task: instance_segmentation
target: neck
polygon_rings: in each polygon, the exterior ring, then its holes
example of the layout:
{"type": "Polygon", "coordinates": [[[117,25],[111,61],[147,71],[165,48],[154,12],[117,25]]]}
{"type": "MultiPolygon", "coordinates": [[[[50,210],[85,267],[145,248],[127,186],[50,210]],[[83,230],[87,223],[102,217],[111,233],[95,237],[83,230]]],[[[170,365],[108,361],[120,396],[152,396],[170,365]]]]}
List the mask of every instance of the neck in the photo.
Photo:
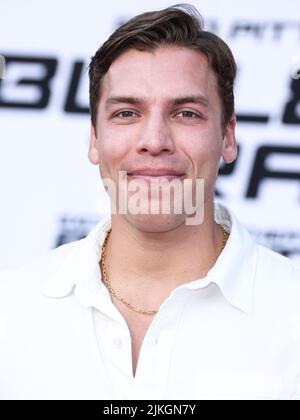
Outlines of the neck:
{"type": "Polygon", "coordinates": [[[136,291],[151,291],[152,297],[156,293],[166,295],[174,288],[190,281],[204,277],[215,262],[219,254],[223,240],[222,230],[214,221],[213,203],[205,212],[205,219],[201,225],[189,226],[183,224],[173,230],[166,232],[144,232],[131,225],[120,215],[113,215],[112,220],[112,230],[107,244],[106,261],[108,269],[110,282],[112,286],[128,297],[132,295],[133,299],[137,297],[136,291]]]}

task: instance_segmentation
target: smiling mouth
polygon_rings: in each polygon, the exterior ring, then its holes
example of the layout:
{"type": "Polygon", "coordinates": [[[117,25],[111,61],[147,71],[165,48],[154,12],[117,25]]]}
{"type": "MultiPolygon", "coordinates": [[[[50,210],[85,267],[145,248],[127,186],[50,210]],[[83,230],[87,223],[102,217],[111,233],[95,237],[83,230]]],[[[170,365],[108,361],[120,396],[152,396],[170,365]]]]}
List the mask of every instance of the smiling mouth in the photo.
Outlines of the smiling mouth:
{"type": "Polygon", "coordinates": [[[127,177],[129,181],[142,182],[146,184],[150,187],[158,184],[159,185],[168,184],[172,182],[177,182],[183,180],[184,176],[185,175],[175,175],[171,174],[159,175],[152,175],[132,174],[128,174],[127,177]]]}
{"type": "Polygon", "coordinates": [[[163,179],[171,180],[174,179],[180,179],[184,177],[184,175],[163,174],[159,175],[153,175],[135,174],[127,174],[127,176],[131,179],[150,179],[148,180],[154,179],[152,180],[163,179]]]}

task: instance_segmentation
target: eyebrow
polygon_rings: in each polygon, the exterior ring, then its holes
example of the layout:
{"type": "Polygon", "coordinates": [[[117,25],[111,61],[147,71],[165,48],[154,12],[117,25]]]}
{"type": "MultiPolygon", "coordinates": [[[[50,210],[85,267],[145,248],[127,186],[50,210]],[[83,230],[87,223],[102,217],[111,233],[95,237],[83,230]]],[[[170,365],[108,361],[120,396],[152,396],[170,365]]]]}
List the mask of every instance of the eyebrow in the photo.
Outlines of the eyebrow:
{"type": "MultiPolygon", "coordinates": [[[[191,95],[187,96],[170,98],[166,101],[173,105],[182,105],[186,103],[192,103],[201,104],[205,106],[209,106],[209,99],[202,95],[191,95]]],[[[105,109],[108,109],[111,105],[123,103],[135,105],[143,105],[147,102],[144,98],[128,96],[115,96],[113,97],[109,97],[106,101],[105,105],[105,109]]]]}

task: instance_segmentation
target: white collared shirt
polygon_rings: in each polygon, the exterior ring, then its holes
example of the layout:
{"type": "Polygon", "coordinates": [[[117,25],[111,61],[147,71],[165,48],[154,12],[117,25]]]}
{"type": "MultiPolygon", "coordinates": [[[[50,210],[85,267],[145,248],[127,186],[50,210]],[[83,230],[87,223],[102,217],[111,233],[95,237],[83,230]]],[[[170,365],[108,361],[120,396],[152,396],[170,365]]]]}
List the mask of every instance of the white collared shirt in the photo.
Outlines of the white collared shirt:
{"type": "Polygon", "coordinates": [[[248,232],[239,222],[232,212],[220,204],[215,204],[215,221],[223,225],[230,234],[227,244],[213,267],[205,278],[192,281],[174,289],[161,306],[146,334],[141,348],[135,378],[132,373],[131,340],[129,330],[123,316],[112,303],[109,293],[102,281],[98,263],[102,245],[111,223],[109,218],[101,221],[85,239],[64,245],[47,253],[35,261],[20,268],[3,272],[0,276],[0,399],[254,399],[300,399],[300,272],[290,260],[254,243],[248,232]]]}

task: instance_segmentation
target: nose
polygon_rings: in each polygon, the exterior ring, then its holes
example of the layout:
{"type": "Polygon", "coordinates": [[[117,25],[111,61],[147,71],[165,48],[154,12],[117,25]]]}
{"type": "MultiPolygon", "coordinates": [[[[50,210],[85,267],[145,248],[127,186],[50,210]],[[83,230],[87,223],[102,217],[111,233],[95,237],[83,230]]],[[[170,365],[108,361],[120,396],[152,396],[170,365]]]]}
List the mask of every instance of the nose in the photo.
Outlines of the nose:
{"type": "Polygon", "coordinates": [[[150,116],[145,120],[145,124],[142,125],[140,134],[138,139],[137,146],[137,152],[143,154],[158,155],[162,153],[170,154],[174,152],[175,146],[170,128],[168,124],[163,115],[157,113],[150,116]]]}

